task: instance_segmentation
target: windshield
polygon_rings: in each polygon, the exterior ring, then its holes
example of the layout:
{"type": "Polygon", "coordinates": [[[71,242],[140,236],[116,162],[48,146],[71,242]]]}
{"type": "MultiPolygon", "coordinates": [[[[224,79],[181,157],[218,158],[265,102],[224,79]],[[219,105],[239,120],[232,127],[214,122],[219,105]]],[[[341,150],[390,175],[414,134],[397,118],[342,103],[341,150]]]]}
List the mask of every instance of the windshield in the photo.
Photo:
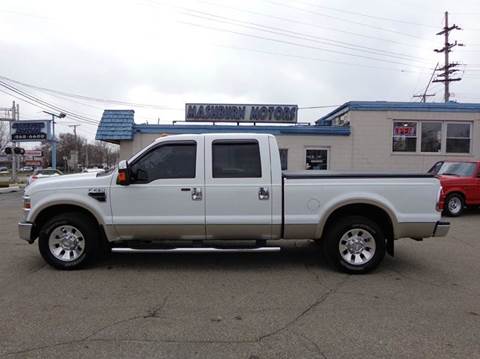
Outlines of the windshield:
{"type": "Polygon", "coordinates": [[[465,177],[472,176],[474,172],[475,168],[475,164],[466,162],[445,162],[443,164],[438,172],[438,175],[451,175],[465,177]]]}

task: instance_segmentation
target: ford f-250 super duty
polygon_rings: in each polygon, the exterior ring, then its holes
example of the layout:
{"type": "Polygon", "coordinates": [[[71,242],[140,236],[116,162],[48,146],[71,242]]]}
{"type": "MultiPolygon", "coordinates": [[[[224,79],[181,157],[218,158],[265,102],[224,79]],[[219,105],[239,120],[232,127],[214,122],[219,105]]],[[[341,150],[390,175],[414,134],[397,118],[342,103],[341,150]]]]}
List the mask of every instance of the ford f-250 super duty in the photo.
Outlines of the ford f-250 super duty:
{"type": "Polygon", "coordinates": [[[81,267],[112,247],[153,248],[160,246],[209,245],[251,243],[264,247],[267,241],[278,239],[314,239],[322,244],[328,261],[342,270],[354,273],[366,272],[376,267],[382,260],[386,252],[393,255],[395,239],[406,237],[417,239],[446,235],[450,224],[442,222],[438,202],[441,191],[439,180],[428,174],[356,174],[309,171],[294,173],[282,172],[278,147],[274,136],[265,134],[207,134],[203,135],[179,135],[162,137],[108,173],[71,175],[39,180],[26,188],[24,196],[24,218],[19,224],[20,237],[32,244],[38,237],[40,253],[49,264],[62,270],[81,267]]]}

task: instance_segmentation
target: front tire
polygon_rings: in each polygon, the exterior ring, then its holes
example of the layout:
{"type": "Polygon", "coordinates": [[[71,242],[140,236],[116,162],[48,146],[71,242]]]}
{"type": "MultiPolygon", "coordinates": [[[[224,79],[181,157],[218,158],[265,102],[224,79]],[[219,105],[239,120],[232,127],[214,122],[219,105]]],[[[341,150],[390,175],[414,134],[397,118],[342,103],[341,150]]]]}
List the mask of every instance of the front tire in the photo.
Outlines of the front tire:
{"type": "Polygon", "coordinates": [[[57,215],[43,225],[39,234],[39,249],[42,256],[46,262],[57,269],[68,270],[78,269],[92,262],[97,256],[99,252],[99,242],[100,236],[97,223],[87,216],[81,213],[73,212],[57,215]]]}
{"type": "Polygon", "coordinates": [[[465,203],[463,198],[460,194],[454,193],[448,196],[445,202],[445,214],[448,216],[453,217],[457,217],[461,215],[462,214],[465,207],[465,203]]]}
{"type": "Polygon", "coordinates": [[[331,225],[327,230],[323,241],[326,258],[330,264],[344,272],[355,274],[359,274],[366,273],[376,268],[384,258],[386,249],[386,243],[384,234],[380,227],[373,221],[365,217],[359,216],[348,216],[331,225]]]}

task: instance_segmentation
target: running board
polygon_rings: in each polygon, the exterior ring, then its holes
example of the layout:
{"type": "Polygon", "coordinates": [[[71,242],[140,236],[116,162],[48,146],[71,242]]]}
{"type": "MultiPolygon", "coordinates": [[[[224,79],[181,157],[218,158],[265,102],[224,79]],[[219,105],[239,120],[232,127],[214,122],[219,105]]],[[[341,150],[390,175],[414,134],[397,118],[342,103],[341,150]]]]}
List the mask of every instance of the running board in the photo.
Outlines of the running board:
{"type": "Polygon", "coordinates": [[[164,249],[143,249],[125,248],[119,247],[121,248],[113,248],[110,250],[114,253],[181,253],[193,253],[204,252],[211,253],[209,252],[220,253],[241,253],[248,252],[246,253],[255,252],[277,252],[282,249],[279,247],[270,247],[248,248],[225,248],[203,247],[178,248],[164,249]]]}

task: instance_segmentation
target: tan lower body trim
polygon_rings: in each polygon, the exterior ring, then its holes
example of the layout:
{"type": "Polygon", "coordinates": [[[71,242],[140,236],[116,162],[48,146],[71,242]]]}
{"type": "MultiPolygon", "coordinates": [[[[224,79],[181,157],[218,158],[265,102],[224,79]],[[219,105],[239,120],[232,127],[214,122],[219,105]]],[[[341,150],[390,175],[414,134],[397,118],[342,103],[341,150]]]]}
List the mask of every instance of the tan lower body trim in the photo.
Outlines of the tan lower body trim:
{"type": "Polygon", "coordinates": [[[407,223],[403,222],[404,223],[397,223],[395,230],[395,239],[408,237],[409,238],[425,238],[432,237],[434,232],[436,222],[411,222],[407,223]]]}

